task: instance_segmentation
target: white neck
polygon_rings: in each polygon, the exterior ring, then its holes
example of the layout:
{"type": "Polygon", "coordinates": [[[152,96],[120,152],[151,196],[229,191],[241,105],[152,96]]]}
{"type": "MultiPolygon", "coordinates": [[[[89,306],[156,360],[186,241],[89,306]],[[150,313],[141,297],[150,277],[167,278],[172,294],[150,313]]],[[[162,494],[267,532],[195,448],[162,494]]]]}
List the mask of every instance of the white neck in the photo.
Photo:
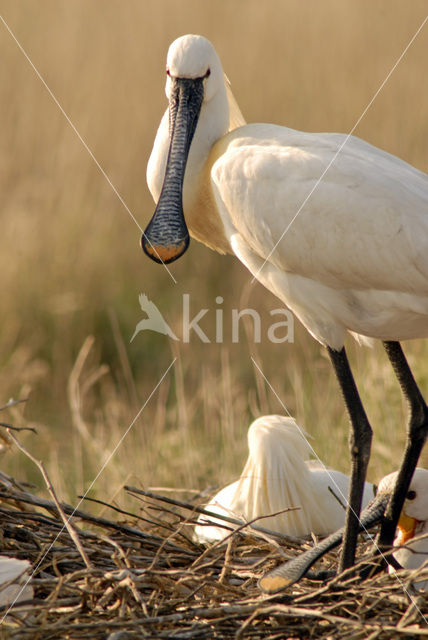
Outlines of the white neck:
{"type": "Polygon", "coordinates": [[[214,144],[222,137],[226,134],[229,128],[229,108],[225,86],[223,84],[214,97],[208,102],[203,103],[198,122],[192,142],[186,168],[184,186],[184,211],[186,211],[186,203],[193,198],[196,185],[198,184],[198,177],[205,164],[210,151],[214,144]]]}

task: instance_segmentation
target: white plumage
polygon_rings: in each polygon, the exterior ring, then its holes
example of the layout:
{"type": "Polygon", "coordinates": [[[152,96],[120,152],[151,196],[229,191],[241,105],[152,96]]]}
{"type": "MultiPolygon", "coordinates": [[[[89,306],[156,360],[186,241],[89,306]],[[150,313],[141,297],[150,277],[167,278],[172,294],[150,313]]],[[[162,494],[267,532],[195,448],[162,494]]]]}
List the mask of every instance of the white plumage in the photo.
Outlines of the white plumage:
{"type": "MultiPolygon", "coordinates": [[[[320,462],[310,459],[311,448],[303,433],[293,419],[277,415],[261,417],[254,421],[248,431],[249,455],[239,480],[227,486],[214,496],[206,507],[208,511],[230,516],[245,521],[275,513],[290,507],[297,507],[297,509],[259,520],[255,524],[276,532],[298,537],[306,536],[312,533],[326,535],[343,526],[345,515],[344,509],[328,488],[344,503],[348,492],[349,478],[341,472],[325,468],[320,462]]],[[[222,539],[231,531],[223,527],[198,524],[195,529],[196,538],[202,542],[211,542],[222,539]]],[[[364,497],[364,507],[373,497],[373,485],[366,483],[364,497]]],[[[203,514],[199,519],[200,523],[209,521],[203,514]]]]}
{"type": "MultiPolygon", "coordinates": [[[[221,63],[211,43],[200,36],[182,36],[170,46],[167,61],[169,71],[166,92],[170,98],[171,77],[199,77],[211,72],[204,82],[205,94],[186,165],[183,207],[191,234],[214,248],[232,251],[264,285],[292,309],[313,336],[324,344],[336,349],[342,348],[347,330],[362,337],[396,340],[428,336],[428,177],[405,162],[357,138],[334,133],[306,133],[271,124],[250,124],[228,131],[237,122],[236,107],[229,98],[221,63]],[[312,193],[296,217],[297,213],[313,188],[312,193]],[[319,181],[330,162],[331,166],[319,181]]],[[[155,201],[159,201],[170,143],[168,109],[159,128],[148,166],[148,184],[155,201]]]]}

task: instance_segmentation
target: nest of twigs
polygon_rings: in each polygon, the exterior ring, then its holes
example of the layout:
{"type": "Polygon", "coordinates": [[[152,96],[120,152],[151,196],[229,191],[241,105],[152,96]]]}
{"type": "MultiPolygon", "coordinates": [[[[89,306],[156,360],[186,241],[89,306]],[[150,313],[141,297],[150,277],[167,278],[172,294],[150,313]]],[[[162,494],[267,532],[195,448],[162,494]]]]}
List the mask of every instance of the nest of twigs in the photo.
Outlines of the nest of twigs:
{"type": "MultiPolygon", "coordinates": [[[[111,520],[90,515],[90,505],[86,503],[84,512],[61,504],[63,512],[73,516],[71,523],[80,543],[71,537],[54,502],[38,497],[10,478],[3,476],[0,482],[2,549],[0,554],[30,561],[34,570],[31,580],[35,599],[17,603],[11,608],[3,607],[1,637],[17,639],[78,638],[120,640],[131,638],[201,639],[206,638],[248,638],[291,639],[298,638],[367,639],[418,638],[428,635],[426,620],[428,598],[412,587],[418,573],[399,572],[400,580],[382,571],[363,581],[355,570],[325,583],[304,579],[289,591],[275,596],[262,595],[256,581],[266,570],[308,548],[312,541],[300,542],[253,532],[248,527],[230,536],[225,543],[205,547],[192,540],[192,527],[198,516],[192,503],[165,502],[163,496],[126,489],[135,496],[135,515],[127,514],[108,504],[111,520]]],[[[323,561],[324,567],[334,567],[338,558],[332,551],[323,561]]],[[[360,564],[368,557],[370,545],[369,540],[360,547],[360,564]]]]}

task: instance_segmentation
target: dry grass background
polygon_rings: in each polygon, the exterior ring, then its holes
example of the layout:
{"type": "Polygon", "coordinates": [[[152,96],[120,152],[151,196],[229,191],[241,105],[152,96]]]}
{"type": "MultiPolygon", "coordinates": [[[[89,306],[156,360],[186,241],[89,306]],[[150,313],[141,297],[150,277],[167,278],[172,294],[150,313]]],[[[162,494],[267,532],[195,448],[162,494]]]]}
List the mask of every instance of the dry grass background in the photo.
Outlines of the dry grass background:
{"type": "MultiPolygon", "coordinates": [[[[164,269],[145,259],[138,245],[140,232],[5,28],[0,23],[0,186],[1,200],[0,271],[0,402],[29,396],[28,402],[0,416],[18,426],[35,425],[39,433],[20,435],[27,448],[44,461],[61,498],[75,503],[75,496],[87,488],[175,356],[177,360],[95,484],[92,495],[123,501],[122,484],[199,488],[226,482],[237,475],[246,457],[246,432],[249,422],[260,414],[284,410],[251,361],[252,355],[290,413],[314,438],[314,448],[325,462],[346,472],[348,468],[347,419],[324,350],[295,322],[295,344],[254,344],[251,338],[232,345],[227,328],[223,345],[203,344],[194,336],[189,344],[171,343],[167,337],[147,332],[128,342],[141,315],[137,294],[145,291],[180,335],[182,293],[189,293],[193,310],[211,309],[200,326],[213,338],[216,296],[222,296],[225,319],[233,308],[254,307],[267,323],[269,311],[281,305],[258,284],[251,286],[248,272],[233,257],[222,257],[193,242],[185,258],[170,267],[178,284],[174,284],[164,269]]],[[[426,2],[325,0],[321,2],[234,0],[180,0],[72,0],[0,0],[0,12],[128,205],[139,224],[143,227],[154,209],[145,181],[145,167],[164,106],[164,59],[170,41],[187,32],[202,33],[214,42],[247,121],[268,121],[312,131],[349,131],[423,20],[426,2]]],[[[424,28],[356,130],[356,134],[427,171],[428,99],[426,68],[428,33],[424,28]]],[[[379,344],[372,352],[348,345],[360,389],[375,431],[370,477],[373,481],[397,467],[403,449],[405,413],[396,382],[379,344]]],[[[428,394],[428,344],[421,341],[404,345],[422,388],[428,394]]],[[[38,474],[15,449],[4,451],[1,469],[19,478],[41,483],[38,474]]]]}

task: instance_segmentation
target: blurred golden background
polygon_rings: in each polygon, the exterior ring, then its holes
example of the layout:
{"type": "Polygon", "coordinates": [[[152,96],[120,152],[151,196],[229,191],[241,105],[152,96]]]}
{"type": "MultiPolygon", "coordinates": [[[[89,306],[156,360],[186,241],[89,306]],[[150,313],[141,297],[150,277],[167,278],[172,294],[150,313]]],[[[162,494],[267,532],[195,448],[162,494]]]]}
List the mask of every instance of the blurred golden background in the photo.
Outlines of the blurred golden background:
{"type": "MultiPolygon", "coordinates": [[[[142,228],[154,209],[145,181],[146,165],[159,121],[166,106],[164,91],[165,56],[171,40],[186,33],[200,33],[212,40],[246,120],[272,122],[307,131],[350,131],[421,24],[427,11],[425,1],[383,0],[304,2],[297,0],[215,0],[125,0],[0,0],[1,15],[19,42],[0,21],[0,146],[1,232],[0,241],[0,405],[9,399],[29,397],[28,402],[1,413],[1,421],[37,426],[38,435],[23,432],[19,437],[32,452],[44,461],[61,498],[75,502],[75,496],[88,487],[144,403],[149,401],[95,484],[92,495],[121,499],[122,483],[201,489],[235,479],[246,457],[246,430],[251,420],[264,413],[289,411],[313,438],[313,446],[323,461],[348,472],[347,417],[325,352],[295,321],[295,344],[274,345],[265,338],[258,345],[242,330],[239,343],[232,344],[228,322],[233,308],[253,307],[267,323],[270,311],[282,305],[250,277],[237,259],[217,255],[193,241],[186,257],[170,266],[176,285],[165,270],[144,257],[139,246],[140,231],[18,46],[22,46],[142,228]],[[189,293],[192,314],[205,307],[209,310],[200,325],[213,342],[204,345],[194,334],[188,345],[151,332],[142,332],[129,344],[136,324],[143,316],[137,300],[140,292],[148,294],[176,333],[181,336],[182,294],[189,293]],[[214,343],[216,296],[224,297],[224,344],[214,343]],[[155,393],[150,395],[175,356],[177,360],[155,393]],[[257,362],[279,399],[261,376],[250,357],[257,362]]],[[[356,129],[355,134],[427,171],[428,114],[427,27],[417,37],[356,129]]],[[[349,340],[349,350],[359,388],[375,432],[370,473],[371,481],[396,468],[403,450],[405,415],[398,386],[379,344],[372,350],[356,347],[349,340]]],[[[17,449],[5,446],[1,461],[3,472],[43,485],[38,472],[17,449]]],[[[404,345],[423,391],[428,394],[428,345],[421,341],[404,345]]]]}

